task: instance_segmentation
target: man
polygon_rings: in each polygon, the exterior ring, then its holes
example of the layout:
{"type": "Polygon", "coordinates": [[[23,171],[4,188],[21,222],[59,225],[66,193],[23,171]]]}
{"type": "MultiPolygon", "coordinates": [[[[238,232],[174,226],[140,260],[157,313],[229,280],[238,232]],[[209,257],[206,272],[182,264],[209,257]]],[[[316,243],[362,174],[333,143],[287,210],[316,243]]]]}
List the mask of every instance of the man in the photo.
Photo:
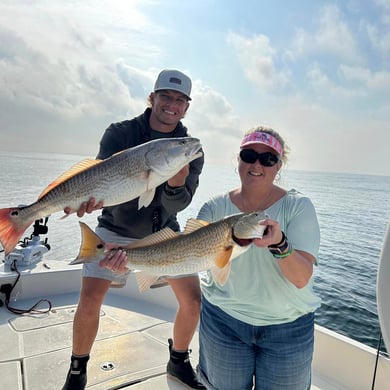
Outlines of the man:
{"type": "MultiPolygon", "coordinates": [[[[199,183],[199,176],[203,168],[204,158],[202,157],[193,161],[165,183],[158,187],[153,201],[148,207],[138,210],[138,199],[120,205],[104,208],[98,219],[97,233],[105,242],[114,242],[124,245],[136,239],[140,239],[167,226],[176,231],[180,229],[175,215],[189,205],[199,183]]],[[[100,142],[100,148],[97,159],[105,159],[122,150],[159,138],[188,136],[187,130],[181,122],[189,106],[192,83],[189,77],[176,70],[163,70],[158,76],[153,91],[149,96],[149,106],[141,116],[110,125],[106,130],[100,142]]],[[[90,352],[98,330],[100,308],[110,285],[122,286],[126,283],[127,273],[106,263],[106,267],[102,268],[95,264],[85,264],[83,270],[82,288],[73,326],[73,347],[70,367],[63,390],[79,390],[85,388],[87,381],[87,364],[90,352]]],[[[189,345],[198,323],[200,308],[200,293],[199,280],[196,274],[167,280],[174,292],[179,304],[173,330],[173,341],[169,340],[170,359],[167,366],[167,373],[194,389],[206,389],[198,380],[189,360],[189,345]]],[[[104,206],[100,203],[95,204],[95,199],[91,199],[78,210],[77,214],[80,218],[85,212],[89,213],[104,206]]]]}

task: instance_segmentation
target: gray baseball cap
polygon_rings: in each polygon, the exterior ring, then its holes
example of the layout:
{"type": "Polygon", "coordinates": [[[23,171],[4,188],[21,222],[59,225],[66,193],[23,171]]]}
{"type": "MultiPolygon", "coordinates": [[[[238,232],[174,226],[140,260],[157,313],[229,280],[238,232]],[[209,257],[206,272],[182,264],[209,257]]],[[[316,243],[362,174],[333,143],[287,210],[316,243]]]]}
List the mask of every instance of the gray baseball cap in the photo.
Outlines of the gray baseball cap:
{"type": "Polygon", "coordinates": [[[172,90],[177,91],[183,93],[190,101],[191,99],[190,95],[191,91],[192,83],[190,78],[178,70],[166,69],[161,71],[155,83],[154,92],[161,90],[172,90]]]}

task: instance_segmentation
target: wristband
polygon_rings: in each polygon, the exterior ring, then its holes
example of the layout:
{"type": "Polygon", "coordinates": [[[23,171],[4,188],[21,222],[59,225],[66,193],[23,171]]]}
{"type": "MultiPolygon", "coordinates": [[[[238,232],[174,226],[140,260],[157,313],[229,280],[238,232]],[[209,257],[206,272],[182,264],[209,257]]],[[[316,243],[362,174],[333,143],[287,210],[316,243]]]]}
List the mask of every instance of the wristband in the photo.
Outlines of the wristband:
{"type": "Polygon", "coordinates": [[[168,184],[166,184],[164,188],[164,192],[168,195],[171,196],[176,195],[183,191],[185,189],[185,185],[176,187],[172,187],[168,184]]]}
{"type": "Polygon", "coordinates": [[[283,231],[282,232],[282,238],[280,242],[276,244],[270,245],[269,244],[268,248],[272,255],[276,258],[283,258],[288,256],[291,254],[293,250],[290,243],[289,242],[283,231]]]}
{"type": "Polygon", "coordinates": [[[289,242],[288,247],[288,248],[285,252],[278,254],[271,252],[274,258],[277,259],[282,259],[287,257],[291,255],[294,250],[289,242]]]}
{"type": "Polygon", "coordinates": [[[282,237],[279,243],[270,245],[269,244],[268,248],[280,248],[284,243],[286,239],[286,237],[283,231],[280,233],[282,233],[282,237]]]}

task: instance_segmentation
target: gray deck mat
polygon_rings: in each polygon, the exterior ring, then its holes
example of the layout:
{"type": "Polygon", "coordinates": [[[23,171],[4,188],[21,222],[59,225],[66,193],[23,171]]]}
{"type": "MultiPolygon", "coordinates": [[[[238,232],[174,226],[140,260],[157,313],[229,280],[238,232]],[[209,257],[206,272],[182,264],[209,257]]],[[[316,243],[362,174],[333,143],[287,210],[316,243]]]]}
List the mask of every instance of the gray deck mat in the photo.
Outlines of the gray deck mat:
{"type": "MultiPolygon", "coordinates": [[[[183,389],[184,387],[169,379],[165,375],[168,353],[167,339],[172,336],[172,322],[111,305],[102,305],[99,330],[88,365],[88,390],[102,390],[124,388],[147,389],[183,389]]],[[[17,390],[52,390],[61,389],[69,366],[71,350],[72,327],[75,305],[63,307],[55,307],[50,313],[43,315],[16,316],[1,310],[0,322],[2,336],[0,340],[0,389],[17,390]],[[9,362],[10,358],[16,361],[9,362]]],[[[198,357],[198,346],[197,337],[194,337],[193,347],[194,353],[190,356],[194,366],[196,366],[198,357]]]]}

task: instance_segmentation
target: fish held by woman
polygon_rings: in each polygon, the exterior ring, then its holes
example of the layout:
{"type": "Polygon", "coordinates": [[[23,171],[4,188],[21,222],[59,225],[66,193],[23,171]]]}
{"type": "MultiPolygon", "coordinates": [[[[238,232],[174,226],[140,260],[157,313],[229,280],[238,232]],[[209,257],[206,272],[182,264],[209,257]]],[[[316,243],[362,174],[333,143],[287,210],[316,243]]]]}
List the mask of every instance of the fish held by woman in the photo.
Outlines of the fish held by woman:
{"type": "Polygon", "coordinates": [[[105,207],[123,203],[139,197],[139,208],[149,206],[155,194],[155,188],[171,178],[186,165],[202,155],[200,141],[192,137],[182,137],[180,138],[158,139],[122,151],[104,160],[96,160],[90,159],[81,161],[50,184],[41,194],[36,202],[26,206],[6,208],[0,209],[0,241],[5,251],[5,255],[9,254],[16,245],[25,231],[35,220],[46,217],[67,207],[73,212],[77,211],[83,203],[88,201],[92,196],[97,202],[102,201],[105,207]]]}
{"type": "MultiPolygon", "coordinates": [[[[160,276],[173,276],[194,273],[210,269],[216,281],[222,285],[226,283],[230,272],[231,260],[247,250],[253,238],[262,238],[266,226],[258,224],[260,221],[266,218],[266,213],[262,212],[241,213],[233,215],[212,223],[193,219],[188,220],[183,233],[174,232],[169,227],[121,248],[126,252],[129,269],[136,270],[136,278],[140,292],[147,290],[160,276]]],[[[82,233],[82,240],[78,257],[69,264],[77,264],[101,261],[107,254],[105,247],[106,243],[84,223],[79,221],[82,233]]],[[[113,254],[118,249],[110,249],[113,254]]]]}

